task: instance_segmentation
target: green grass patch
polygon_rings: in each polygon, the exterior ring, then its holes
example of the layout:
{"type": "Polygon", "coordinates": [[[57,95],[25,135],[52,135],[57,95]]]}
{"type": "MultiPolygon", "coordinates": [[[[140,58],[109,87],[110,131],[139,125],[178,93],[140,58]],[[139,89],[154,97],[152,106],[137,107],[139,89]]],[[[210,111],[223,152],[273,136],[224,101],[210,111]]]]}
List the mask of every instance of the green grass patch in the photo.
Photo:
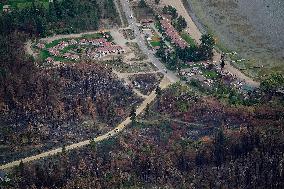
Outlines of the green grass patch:
{"type": "Polygon", "coordinates": [[[56,56],[52,56],[47,50],[43,50],[40,52],[40,56],[39,56],[42,61],[46,60],[49,56],[50,57],[54,59],[54,61],[69,62],[75,62],[75,60],[65,59],[67,58],[56,56]]]}
{"type": "Polygon", "coordinates": [[[182,64],[181,65],[181,69],[186,69],[191,67],[190,64],[184,63],[182,64]]]}
{"type": "Polygon", "coordinates": [[[150,41],[151,46],[153,47],[160,46],[161,45],[160,41],[150,41]]]}
{"type": "Polygon", "coordinates": [[[73,49],[76,49],[78,47],[75,45],[70,45],[64,48],[64,49],[59,52],[62,54],[63,54],[73,49]]]}
{"type": "Polygon", "coordinates": [[[217,79],[218,77],[218,73],[216,71],[212,70],[203,70],[203,72],[204,76],[208,79],[217,79]]]}
{"type": "Polygon", "coordinates": [[[49,52],[47,50],[43,50],[40,52],[40,56],[39,56],[41,60],[45,60],[47,58],[51,56],[49,52]]]}
{"type": "Polygon", "coordinates": [[[45,45],[46,48],[50,48],[56,46],[57,45],[62,41],[68,40],[66,39],[59,39],[52,41],[52,42],[45,45]]]}
{"type": "Polygon", "coordinates": [[[90,39],[94,39],[103,38],[103,34],[99,33],[95,33],[93,34],[86,34],[82,35],[82,38],[90,39]]]}
{"type": "Polygon", "coordinates": [[[181,32],[180,34],[183,39],[191,46],[193,47],[196,46],[196,43],[194,39],[189,35],[185,32],[181,32]]]}
{"type": "Polygon", "coordinates": [[[160,37],[155,31],[154,34],[152,38],[154,40],[160,40],[160,37]]]}
{"type": "Polygon", "coordinates": [[[160,46],[161,44],[161,39],[157,33],[155,33],[152,38],[150,42],[150,43],[152,47],[160,46]]]}

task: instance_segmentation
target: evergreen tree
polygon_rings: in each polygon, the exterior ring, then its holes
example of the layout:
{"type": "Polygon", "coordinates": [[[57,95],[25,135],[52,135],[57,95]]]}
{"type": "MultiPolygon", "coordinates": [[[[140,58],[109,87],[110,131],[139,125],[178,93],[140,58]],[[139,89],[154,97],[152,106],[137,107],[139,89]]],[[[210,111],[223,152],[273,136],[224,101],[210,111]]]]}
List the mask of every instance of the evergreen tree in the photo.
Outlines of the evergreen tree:
{"type": "Polygon", "coordinates": [[[221,70],[223,70],[225,65],[225,61],[223,60],[221,60],[220,67],[221,65],[221,70]]]}
{"type": "Polygon", "coordinates": [[[221,165],[222,164],[225,157],[225,137],[222,129],[220,129],[216,134],[214,140],[214,149],[213,153],[215,162],[217,166],[221,165]]]}
{"type": "Polygon", "coordinates": [[[155,92],[157,96],[157,98],[160,98],[162,93],[161,88],[158,86],[157,85],[155,92]]]}
{"type": "Polygon", "coordinates": [[[187,27],[187,23],[184,17],[180,16],[179,16],[176,21],[174,25],[178,32],[179,31],[180,32],[187,27]]]}
{"type": "Polygon", "coordinates": [[[147,5],[145,1],[146,0],[140,0],[138,5],[140,8],[144,8],[148,6],[147,5]]]}
{"type": "Polygon", "coordinates": [[[136,122],[136,110],[134,106],[133,106],[130,113],[130,118],[132,122],[132,124],[135,124],[136,122]]]}
{"type": "Polygon", "coordinates": [[[145,110],[145,115],[148,116],[149,114],[150,109],[150,105],[147,103],[145,110]]]}
{"type": "Polygon", "coordinates": [[[208,34],[203,34],[201,37],[201,45],[199,47],[199,55],[202,60],[207,60],[212,58],[213,56],[213,50],[215,43],[215,41],[212,35],[208,34]]]}

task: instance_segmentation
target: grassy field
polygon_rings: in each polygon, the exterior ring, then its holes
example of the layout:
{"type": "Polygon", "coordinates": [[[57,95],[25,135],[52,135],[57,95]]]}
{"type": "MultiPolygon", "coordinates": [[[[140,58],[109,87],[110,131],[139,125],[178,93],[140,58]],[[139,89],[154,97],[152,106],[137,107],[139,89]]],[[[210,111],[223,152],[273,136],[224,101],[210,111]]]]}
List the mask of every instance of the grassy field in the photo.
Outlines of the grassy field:
{"type": "Polygon", "coordinates": [[[193,38],[192,39],[190,35],[185,32],[181,32],[180,34],[183,39],[191,46],[196,46],[196,43],[194,39],[193,38]]]}
{"type": "Polygon", "coordinates": [[[104,37],[103,36],[103,34],[99,33],[96,33],[92,34],[86,34],[82,35],[82,38],[91,39],[95,39],[104,37]]]}
{"type": "Polygon", "coordinates": [[[75,45],[70,45],[64,48],[64,49],[59,52],[62,54],[63,54],[73,49],[77,49],[77,46],[75,45]]]}
{"type": "Polygon", "coordinates": [[[39,55],[40,60],[44,61],[45,60],[49,57],[53,58],[55,61],[68,62],[74,62],[74,60],[70,60],[63,57],[53,56],[46,50],[42,50],[39,55]]]}
{"type": "Polygon", "coordinates": [[[52,41],[52,42],[45,45],[47,47],[45,48],[50,48],[55,46],[59,44],[60,42],[70,40],[66,38],[62,38],[64,39],[59,39],[52,41]]]}
{"type": "Polygon", "coordinates": [[[41,60],[45,60],[46,58],[51,57],[50,53],[46,50],[43,50],[41,51],[39,56],[41,60]]]}
{"type": "Polygon", "coordinates": [[[204,76],[208,79],[216,79],[218,77],[218,73],[216,71],[212,70],[204,70],[202,71],[204,76]]]}
{"type": "MultiPolygon", "coordinates": [[[[85,34],[80,37],[76,38],[74,38],[75,40],[78,39],[94,39],[101,38],[104,36],[100,33],[95,33],[93,34],[85,34]]],[[[60,42],[65,41],[71,40],[71,38],[61,38],[63,39],[59,39],[52,41],[52,42],[45,45],[47,47],[45,48],[50,48],[55,46],[59,44],[60,42]]]]}

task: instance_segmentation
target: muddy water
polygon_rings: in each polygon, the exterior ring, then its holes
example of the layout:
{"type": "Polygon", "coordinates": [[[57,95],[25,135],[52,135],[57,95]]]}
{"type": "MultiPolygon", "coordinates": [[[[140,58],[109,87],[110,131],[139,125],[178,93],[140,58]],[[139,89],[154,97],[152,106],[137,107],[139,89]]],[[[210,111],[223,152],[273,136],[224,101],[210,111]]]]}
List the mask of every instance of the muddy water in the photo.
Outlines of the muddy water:
{"type": "Polygon", "coordinates": [[[242,68],[246,68],[245,72],[254,77],[258,77],[273,71],[280,71],[284,74],[284,0],[187,0],[189,4],[188,8],[190,14],[196,18],[195,21],[199,26],[208,31],[213,33],[217,38],[220,45],[226,49],[227,49],[239,52],[241,57],[249,59],[249,61],[236,65],[242,68]]]}
{"type": "Polygon", "coordinates": [[[266,36],[271,45],[276,49],[279,49],[279,52],[274,52],[284,57],[284,0],[239,0],[239,12],[247,17],[249,21],[254,27],[256,30],[266,36]]]}

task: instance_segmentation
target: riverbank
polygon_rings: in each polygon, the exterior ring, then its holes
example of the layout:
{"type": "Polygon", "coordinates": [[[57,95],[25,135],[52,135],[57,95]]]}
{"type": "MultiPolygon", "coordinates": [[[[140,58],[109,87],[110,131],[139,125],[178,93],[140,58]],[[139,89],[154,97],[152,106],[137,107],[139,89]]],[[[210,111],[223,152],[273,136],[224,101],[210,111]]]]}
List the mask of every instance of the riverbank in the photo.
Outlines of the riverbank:
{"type": "Polygon", "coordinates": [[[262,0],[248,3],[242,0],[236,2],[232,0],[217,0],[213,2],[206,0],[182,0],[185,8],[200,31],[212,33],[217,39],[218,48],[224,51],[237,51],[239,54],[239,59],[243,58],[247,60],[245,61],[235,63],[235,66],[251,77],[259,79],[263,76],[275,71],[284,73],[284,67],[282,66],[284,62],[284,53],[283,48],[284,44],[282,35],[284,34],[283,27],[278,27],[282,24],[284,26],[283,19],[279,19],[281,12],[279,9],[284,8],[284,3],[280,2],[267,2],[262,0]]]}
{"type": "MultiPolygon", "coordinates": [[[[202,33],[196,25],[191,17],[188,13],[188,12],[185,8],[182,2],[182,0],[174,0],[176,1],[168,0],[165,0],[161,1],[159,6],[162,8],[163,7],[166,5],[170,5],[176,8],[178,14],[184,17],[187,23],[187,28],[185,29],[190,36],[198,43],[200,43],[200,40],[202,33]]],[[[259,82],[257,82],[250,77],[249,77],[242,72],[241,73],[240,69],[234,68],[237,66],[227,63],[224,69],[226,71],[228,71],[237,77],[241,80],[246,82],[249,85],[253,87],[257,87],[259,86],[259,82]]],[[[214,52],[213,63],[214,61],[217,65],[219,61],[221,56],[219,52],[214,52]]]]}

